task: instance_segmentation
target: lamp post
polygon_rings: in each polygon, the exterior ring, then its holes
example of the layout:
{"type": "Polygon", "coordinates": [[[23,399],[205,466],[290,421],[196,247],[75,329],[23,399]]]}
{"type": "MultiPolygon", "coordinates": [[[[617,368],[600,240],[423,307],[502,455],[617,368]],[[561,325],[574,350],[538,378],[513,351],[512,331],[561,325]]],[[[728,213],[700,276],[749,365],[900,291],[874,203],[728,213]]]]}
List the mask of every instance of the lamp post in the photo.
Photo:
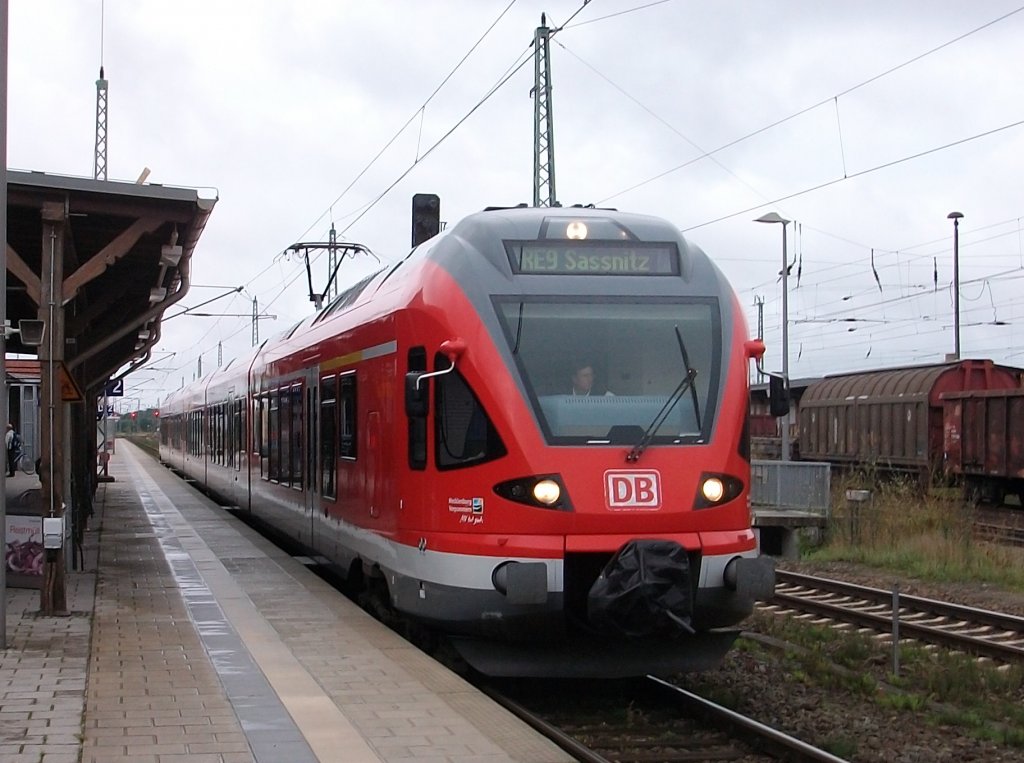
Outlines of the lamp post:
{"type": "MultiPolygon", "coordinates": [[[[782,217],[777,212],[770,212],[754,220],[763,223],[781,223],[783,232],[782,239],[782,268],[781,272],[782,290],[782,373],[786,390],[788,395],[789,383],[788,321],[788,265],[787,242],[787,226],[790,221],[782,217]]],[[[789,414],[784,417],[781,435],[781,461],[790,461],[790,447],[789,414]]]]}
{"type": "Polygon", "coordinates": [[[955,360],[959,361],[961,357],[960,340],[960,321],[959,298],[959,279],[958,256],[958,228],[959,220],[963,218],[963,214],[957,211],[947,214],[947,219],[952,219],[954,224],[954,238],[953,257],[954,279],[954,319],[955,347],[954,352],[955,360]]]}

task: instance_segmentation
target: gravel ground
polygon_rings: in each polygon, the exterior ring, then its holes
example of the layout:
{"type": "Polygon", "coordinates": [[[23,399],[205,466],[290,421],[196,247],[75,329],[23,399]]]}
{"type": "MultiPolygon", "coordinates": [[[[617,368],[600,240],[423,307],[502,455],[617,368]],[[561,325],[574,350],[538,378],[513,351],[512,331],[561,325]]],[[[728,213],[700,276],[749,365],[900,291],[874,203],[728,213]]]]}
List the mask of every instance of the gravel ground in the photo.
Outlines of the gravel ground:
{"type": "MultiPolygon", "coordinates": [[[[966,727],[942,724],[934,707],[902,710],[880,704],[872,694],[854,690],[856,674],[847,672],[847,679],[828,680],[811,674],[775,649],[734,649],[719,670],[700,675],[680,677],[679,683],[716,698],[742,712],[856,763],[992,762],[1024,761],[1024,747],[1014,747],[976,738],[966,727]]],[[[980,584],[943,585],[900,579],[901,592],[1024,615],[1024,596],[980,584]]],[[[826,565],[786,563],[784,568],[889,589],[894,577],[854,565],[830,563],[826,565]]],[[[861,671],[885,682],[889,664],[883,657],[867,661],[861,671]]],[[[766,629],[770,615],[756,615],[745,625],[754,631],[766,629]]],[[[1024,706],[1024,691],[1019,687],[1011,691],[1010,700],[1024,706]]]]}

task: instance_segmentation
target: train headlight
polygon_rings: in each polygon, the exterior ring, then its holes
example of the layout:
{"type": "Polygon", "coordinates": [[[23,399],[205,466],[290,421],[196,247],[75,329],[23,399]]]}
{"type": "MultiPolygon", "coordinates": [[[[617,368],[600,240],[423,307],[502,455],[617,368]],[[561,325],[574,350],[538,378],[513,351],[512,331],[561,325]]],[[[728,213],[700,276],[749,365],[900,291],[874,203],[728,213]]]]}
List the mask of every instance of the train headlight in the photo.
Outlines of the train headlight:
{"type": "Polygon", "coordinates": [[[566,237],[569,239],[582,240],[587,238],[588,232],[586,224],[581,221],[574,221],[569,223],[566,228],[566,237]]]}
{"type": "Polygon", "coordinates": [[[744,485],[742,481],[731,475],[711,473],[703,473],[700,478],[694,501],[694,509],[701,509],[710,508],[722,505],[742,495],[744,485]]]}
{"type": "Polygon", "coordinates": [[[720,478],[715,477],[711,477],[704,480],[701,486],[701,492],[705,499],[714,504],[720,502],[725,493],[725,488],[720,478]]]}
{"type": "Polygon", "coordinates": [[[555,504],[561,496],[561,488],[554,480],[545,479],[536,483],[533,488],[533,495],[536,500],[545,505],[549,506],[555,504]]]}
{"type": "Polygon", "coordinates": [[[548,473],[521,477],[495,484],[493,489],[497,495],[508,500],[536,508],[564,511],[572,511],[573,509],[569,494],[560,475],[548,473]]]}

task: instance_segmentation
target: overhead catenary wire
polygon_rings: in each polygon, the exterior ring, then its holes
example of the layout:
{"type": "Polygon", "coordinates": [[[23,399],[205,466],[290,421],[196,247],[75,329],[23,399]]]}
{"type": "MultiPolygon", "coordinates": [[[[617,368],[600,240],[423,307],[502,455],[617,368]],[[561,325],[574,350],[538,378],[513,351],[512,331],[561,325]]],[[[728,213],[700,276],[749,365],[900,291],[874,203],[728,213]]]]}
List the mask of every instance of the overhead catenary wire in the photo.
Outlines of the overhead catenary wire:
{"type": "MultiPolygon", "coordinates": [[[[720,152],[732,147],[819,108],[833,100],[838,99],[923,59],[947,47],[963,40],[1024,10],[1023,5],[986,23],[875,75],[855,85],[801,109],[791,114],[745,134],[716,148],[627,188],[616,192],[600,200],[597,204],[604,204],[617,197],[637,189],[720,152]]],[[[720,221],[718,219],[693,227],[698,227],[720,221]]],[[[777,199],[768,203],[778,203],[777,199]]],[[[735,213],[742,214],[748,210],[735,213]]],[[[783,199],[794,198],[790,196],[783,199]]]]}
{"type": "MultiPolygon", "coordinates": [[[[392,190],[395,186],[399,182],[406,177],[411,170],[415,167],[418,162],[425,158],[427,154],[421,155],[417,150],[417,159],[403,175],[394,183],[385,190],[385,192],[372,201],[367,203],[362,209],[362,213],[358,214],[358,217],[354,220],[345,229],[346,231],[350,229],[359,222],[361,218],[363,218],[367,211],[381,199],[388,191],[392,190]]],[[[279,300],[285,293],[287,288],[297,280],[302,274],[301,272],[297,272],[286,278],[282,278],[282,281],[287,281],[281,289],[276,286],[272,289],[265,289],[261,291],[261,296],[273,293],[270,303],[271,304],[279,300]]],[[[952,40],[948,42],[923,54],[900,65],[878,75],[870,80],[866,80],[866,81],[846,90],[838,95],[842,95],[866,84],[879,77],[896,70],[911,63],[918,58],[920,58],[929,53],[951,44],[957,40],[952,40]]],[[[594,19],[583,22],[571,23],[567,22],[560,27],[559,26],[559,30],[563,29],[572,28],[578,27],[584,24],[592,23],[603,19],[604,18],[609,18],[631,11],[624,11],[619,13],[613,14],[607,17],[602,17],[598,19],[594,19]]],[[[1005,15],[999,19],[996,19],[983,26],[971,31],[957,39],[961,39],[985,27],[995,23],[1000,20],[1009,16],[1012,15],[1020,10],[1024,9],[1022,8],[1005,15]]],[[[882,248],[878,248],[877,253],[879,256],[879,261],[878,265],[880,270],[884,273],[884,267],[888,267],[881,260],[883,252],[882,248]]],[[[662,0],[662,2],[650,3],[631,10],[640,10],[662,4],[668,0],[662,0]]],[[[423,113],[423,107],[420,107],[413,115],[412,119],[419,117],[422,121],[423,113]]],[[[897,254],[900,250],[891,249],[893,250],[886,250],[885,253],[888,254],[897,254]]],[[[573,19],[587,4],[585,3],[580,6],[578,10],[573,15],[573,19]]],[[[264,273],[272,267],[272,265],[268,265],[268,267],[263,270],[260,275],[264,273]]],[[[1024,262],[1024,254],[1021,254],[1020,257],[1021,261],[1024,262]]],[[[233,335],[241,332],[242,328],[237,331],[233,332],[232,336],[233,335]]],[[[519,61],[519,66],[522,66],[525,61],[519,61]]],[[[255,281],[255,277],[254,279],[248,283],[252,283],[255,281]]],[[[283,272],[285,269],[282,265],[281,268],[283,272]]],[[[804,192],[809,194],[810,190],[804,192]]],[[[515,71],[512,71],[511,74],[515,74],[515,71]]],[[[832,96],[833,99],[839,96],[832,96]]],[[[499,83],[499,87],[504,83],[499,83]]],[[[333,208],[333,203],[329,209],[333,208]]],[[[742,214],[742,212],[738,212],[737,214],[742,214]]],[[[688,228],[687,230],[692,230],[692,228],[688,228]]],[[[881,165],[884,166],[892,166],[890,165],[881,165]]],[[[925,255],[917,255],[922,257],[925,255]]],[[[506,12],[509,7],[506,7],[506,12]]],[[[941,150],[941,146],[940,149],[934,149],[937,150],[941,150]]],[[[949,144],[952,145],[957,145],[955,144],[949,144]]],[[[426,102],[423,104],[426,105],[426,102]]],[[[405,127],[402,129],[406,129],[405,127]]],[[[845,176],[845,170],[844,173],[845,176]]]]}

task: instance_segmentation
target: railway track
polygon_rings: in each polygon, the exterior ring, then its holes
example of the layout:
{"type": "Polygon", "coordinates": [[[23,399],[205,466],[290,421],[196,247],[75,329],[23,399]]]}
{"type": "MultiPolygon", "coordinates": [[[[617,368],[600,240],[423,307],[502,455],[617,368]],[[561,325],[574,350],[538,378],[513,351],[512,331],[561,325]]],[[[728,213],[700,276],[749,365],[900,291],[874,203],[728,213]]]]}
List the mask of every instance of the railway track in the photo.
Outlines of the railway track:
{"type": "Polygon", "coordinates": [[[981,540],[1017,547],[1024,547],[1024,527],[1010,525],[992,522],[975,522],[973,526],[975,537],[981,540]]]}
{"type": "MultiPolygon", "coordinates": [[[[1024,661],[1024,618],[925,598],[899,594],[898,636],[1010,663],[1024,661]]],[[[760,608],[777,611],[793,611],[811,614],[860,627],[891,633],[893,628],[893,592],[834,580],[778,570],[775,597],[760,608]]]]}
{"type": "Polygon", "coordinates": [[[843,759],[718,705],[691,692],[652,676],[609,688],[608,683],[592,690],[582,690],[578,683],[559,688],[550,682],[512,692],[521,697],[516,699],[493,687],[482,687],[491,697],[581,761],[588,763],[674,763],[679,762],[784,760],[802,763],[842,763],[843,759]]]}

